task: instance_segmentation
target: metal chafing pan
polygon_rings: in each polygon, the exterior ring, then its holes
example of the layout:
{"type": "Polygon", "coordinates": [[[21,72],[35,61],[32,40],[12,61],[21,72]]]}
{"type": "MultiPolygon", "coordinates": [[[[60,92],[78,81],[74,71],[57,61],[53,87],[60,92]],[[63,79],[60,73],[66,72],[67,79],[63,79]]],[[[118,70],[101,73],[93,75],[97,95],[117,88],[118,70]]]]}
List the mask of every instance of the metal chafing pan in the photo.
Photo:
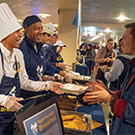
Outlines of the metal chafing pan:
{"type": "Polygon", "coordinates": [[[92,125],[91,127],[92,123],[92,119],[90,114],[78,113],[80,112],[72,111],[64,110],[60,110],[61,114],[65,116],[66,115],[77,115],[81,117],[86,127],[86,130],[76,129],[64,127],[65,134],[68,135],[81,135],[79,134],[84,135],[92,135],[92,125]]]}

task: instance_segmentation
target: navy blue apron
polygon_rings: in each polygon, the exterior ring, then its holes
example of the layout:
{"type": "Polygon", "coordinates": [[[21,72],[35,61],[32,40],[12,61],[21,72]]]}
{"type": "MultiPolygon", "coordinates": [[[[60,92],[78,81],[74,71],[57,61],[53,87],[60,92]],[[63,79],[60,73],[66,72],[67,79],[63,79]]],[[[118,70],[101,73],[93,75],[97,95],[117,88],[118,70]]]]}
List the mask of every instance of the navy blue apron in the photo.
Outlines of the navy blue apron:
{"type": "MultiPolygon", "coordinates": [[[[29,53],[31,57],[30,58],[29,60],[30,70],[26,72],[28,72],[29,79],[35,81],[39,81],[39,76],[37,75],[42,75],[44,74],[45,66],[44,68],[44,63],[43,54],[41,52],[35,53],[35,50],[33,46],[31,51],[31,49],[29,49],[29,53]],[[37,69],[38,65],[40,68],[43,67],[43,71],[42,72],[38,72],[37,69]]],[[[25,99],[26,98],[27,98],[39,95],[46,93],[48,92],[44,91],[38,91],[40,92],[29,91],[22,89],[21,90],[20,94],[21,96],[21,97],[25,99]]],[[[21,102],[22,104],[26,104],[29,100],[21,102]]]]}
{"type": "MultiPolygon", "coordinates": [[[[13,67],[16,71],[16,73],[14,77],[15,78],[9,77],[8,77],[5,75],[4,64],[3,56],[1,51],[0,49],[0,53],[2,61],[2,65],[4,74],[1,81],[0,88],[0,94],[9,95],[11,95],[12,97],[13,93],[16,97],[19,97],[20,93],[20,83],[19,79],[18,68],[20,68],[18,62],[17,64],[16,56],[15,59],[15,65],[14,63],[13,67]]],[[[13,134],[13,130],[14,118],[14,112],[9,112],[4,106],[0,106],[0,135],[10,134],[11,135],[13,134]]]]}

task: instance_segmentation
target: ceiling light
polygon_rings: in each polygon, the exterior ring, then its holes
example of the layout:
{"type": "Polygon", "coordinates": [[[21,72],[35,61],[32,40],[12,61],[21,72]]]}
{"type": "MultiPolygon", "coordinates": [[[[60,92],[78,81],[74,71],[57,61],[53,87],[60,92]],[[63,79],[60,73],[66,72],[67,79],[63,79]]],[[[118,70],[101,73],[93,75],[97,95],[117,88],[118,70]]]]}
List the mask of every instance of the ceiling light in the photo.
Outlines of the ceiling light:
{"type": "Polygon", "coordinates": [[[94,37],[90,39],[92,40],[90,41],[93,41],[103,36],[105,34],[101,32],[102,33],[100,33],[94,37]]]}
{"type": "Polygon", "coordinates": [[[101,33],[99,33],[99,36],[103,36],[104,35],[101,31],[101,33]]]}
{"type": "Polygon", "coordinates": [[[38,14],[38,16],[40,16],[42,18],[46,18],[52,16],[49,14],[38,14]]]}
{"type": "Polygon", "coordinates": [[[106,33],[111,33],[109,32],[113,31],[108,28],[104,30],[106,33]]]}
{"type": "Polygon", "coordinates": [[[121,21],[130,20],[131,18],[126,17],[123,15],[118,16],[120,17],[116,17],[117,20],[121,21]]]}

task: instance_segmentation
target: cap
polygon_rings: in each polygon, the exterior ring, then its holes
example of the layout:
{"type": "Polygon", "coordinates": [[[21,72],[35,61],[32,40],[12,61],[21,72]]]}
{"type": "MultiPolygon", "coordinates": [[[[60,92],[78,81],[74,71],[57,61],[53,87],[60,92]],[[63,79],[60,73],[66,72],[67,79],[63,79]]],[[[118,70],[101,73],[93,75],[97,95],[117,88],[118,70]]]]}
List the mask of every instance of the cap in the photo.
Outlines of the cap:
{"type": "Polygon", "coordinates": [[[8,36],[14,32],[22,28],[22,27],[13,13],[9,7],[6,3],[2,3],[1,5],[0,3],[0,41],[1,41],[8,36]]]}
{"type": "Polygon", "coordinates": [[[40,18],[39,17],[35,15],[30,15],[32,16],[28,16],[24,19],[23,24],[23,28],[26,28],[33,24],[38,22],[42,22],[40,18]]]}
{"type": "Polygon", "coordinates": [[[55,32],[51,30],[50,30],[49,26],[45,25],[43,27],[43,33],[46,33],[51,35],[55,34],[55,32]]]}
{"type": "Polygon", "coordinates": [[[53,27],[53,23],[50,22],[50,23],[45,24],[43,27],[43,33],[47,33],[53,35],[53,34],[57,34],[57,32],[54,26],[53,27]]]}
{"type": "Polygon", "coordinates": [[[53,45],[56,46],[66,47],[66,45],[64,45],[62,41],[59,40],[53,45]]]}

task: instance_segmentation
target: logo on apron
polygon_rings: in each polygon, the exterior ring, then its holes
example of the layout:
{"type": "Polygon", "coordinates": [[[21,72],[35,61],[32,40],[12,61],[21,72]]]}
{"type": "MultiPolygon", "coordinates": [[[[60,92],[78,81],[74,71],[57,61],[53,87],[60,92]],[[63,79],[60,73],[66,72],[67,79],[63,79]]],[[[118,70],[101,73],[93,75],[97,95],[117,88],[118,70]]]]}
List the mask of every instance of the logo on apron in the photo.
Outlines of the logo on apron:
{"type": "Polygon", "coordinates": [[[38,64],[36,71],[37,69],[37,73],[38,77],[43,75],[43,66],[41,65],[40,67],[38,64]]]}
{"type": "Polygon", "coordinates": [[[16,63],[13,64],[13,69],[18,72],[20,72],[20,68],[21,66],[20,62],[17,62],[17,70],[16,67],[16,63]]]}
{"type": "Polygon", "coordinates": [[[62,59],[59,55],[57,58],[57,61],[63,60],[62,59]]]}

